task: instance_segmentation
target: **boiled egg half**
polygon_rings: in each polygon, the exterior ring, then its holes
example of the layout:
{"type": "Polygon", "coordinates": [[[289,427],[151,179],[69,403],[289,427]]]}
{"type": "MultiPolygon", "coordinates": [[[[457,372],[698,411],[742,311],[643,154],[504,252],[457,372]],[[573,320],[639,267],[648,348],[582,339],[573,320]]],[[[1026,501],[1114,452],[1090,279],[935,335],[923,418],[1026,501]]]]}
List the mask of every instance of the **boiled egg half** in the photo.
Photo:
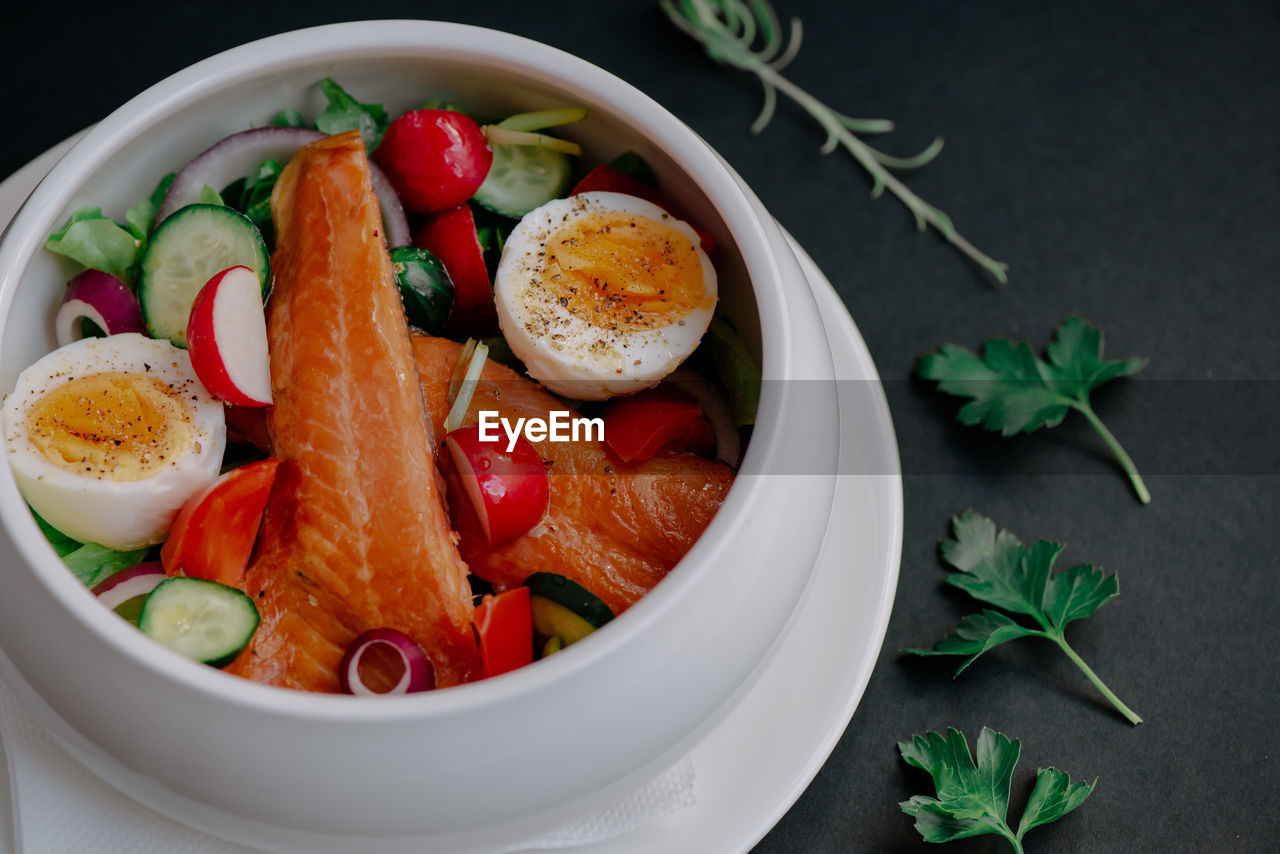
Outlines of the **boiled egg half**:
{"type": "Polygon", "coordinates": [[[218,476],[226,441],[223,406],[206,392],[191,366],[187,352],[165,341],[129,333],[79,340],[53,351],[26,369],[4,403],[4,433],[8,459],[19,488],[31,507],[51,525],[71,538],[123,551],[163,542],[182,503],[218,476]]]}
{"type": "Polygon", "coordinates": [[[530,375],[554,392],[581,400],[599,400],[656,385],[694,351],[710,323],[717,297],[717,276],[692,227],[650,202],[628,195],[609,192],[589,192],[549,202],[524,216],[508,237],[495,277],[495,302],[502,331],[514,354],[523,361],[530,375]]]}

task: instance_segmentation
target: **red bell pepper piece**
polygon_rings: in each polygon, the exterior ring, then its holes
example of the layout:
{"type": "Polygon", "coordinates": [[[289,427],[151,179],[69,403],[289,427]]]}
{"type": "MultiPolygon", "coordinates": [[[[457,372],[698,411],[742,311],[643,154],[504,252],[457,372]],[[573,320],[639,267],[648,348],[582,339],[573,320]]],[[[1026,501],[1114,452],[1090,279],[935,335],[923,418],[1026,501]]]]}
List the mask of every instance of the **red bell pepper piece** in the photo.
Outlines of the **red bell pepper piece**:
{"type": "Polygon", "coordinates": [[[180,510],[161,550],[161,561],[167,574],[212,580],[229,586],[238,586],[241,582],[256,540],[261,521],[280,461],[276,459],[267,459],[229,471],[190,498],[180,510]]]}
{"type": "Polygon", "coordinates": [[[473,615],[473,622],[481,654],[484,677],[490,677],[505,673],[531,663],[533,659],[533,631],[530,593],[527,587],[518,587],[496,595],[485,595],[473,615]]]}
{"type": "Polygon", "coordinates": [[[618,192],[644,199],[662,208],[675,217],[688,223],[698,235],[703,251],[709,253],[715,248],[716,242],[714,236],[696,223],[692,222],[685,214],[675,207],[653,187],[627,174],[606,165],[599,165],[592,169],[573,189],[571,195],[593,191],[618,192]]]}
{"type": "Polygon", "coordinates": [[[614,398],[605,405],[603,412],[605,442],[618,457],[626,462],[645,461],[664,448],[686,448],[699,437],[705,440],[704,421],[699,404],[676,389],[668,386],[660,386],[625,397],[614,398]]]}
{"type": "Polygon", "coordinates": [[[471,209],[464,204],[429,217],[414,235],[413,245],[429,250],[440,259],[454,284],[454,301],[445,329],[449,335],[481,337],[497,329],[497,318],[492,288],[471,209]]]}

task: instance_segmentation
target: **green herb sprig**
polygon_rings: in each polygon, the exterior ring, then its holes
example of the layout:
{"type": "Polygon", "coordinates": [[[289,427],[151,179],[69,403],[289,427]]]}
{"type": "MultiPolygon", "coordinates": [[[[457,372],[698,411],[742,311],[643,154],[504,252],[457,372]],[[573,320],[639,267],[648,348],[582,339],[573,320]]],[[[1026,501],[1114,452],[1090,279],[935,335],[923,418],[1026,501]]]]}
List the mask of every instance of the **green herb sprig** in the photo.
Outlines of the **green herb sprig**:
{"type": "Polygon", "coordinates": [[[1140,501],[1146,505],[1151,495],[1131,458],[1089,404],[1089,392],[1112,380],[1137,373],[1147,365],[1146,358],[1134,357],[1121,360],[1103,360],[1103,332],[1084,318],[1072,315],[1058,326],[1046,349],[1047,360],[1039,358],[1028,342],[999,337],[985,340],[981,357],[964,347],[948,344],[919,358],[915,372],[924,379],[936,381],[941,392],[971,399],[956,414],[960,423],[999,432],[1006,436],[1059,425],[1071,409],[1080,412],[1100,435],[1130,479],[1140,501]]]}
{"type": "Polygon", "coordinates": [[[895,157],[871,147],[855,134],[878,134],[893,130],[893,122],[883,119],[858,119],[836,112],[780,74],[799,52],[803,29],[800,20],[793,17],[787,45],[783,48],[782,29],[776,14],[767,0],[662,0],[661,9],[678,28],[702,44],[711,59],[753,73],[759,78],[764,90],[764,105],[750,129],[752,133],[761,133],[774,115],[779,90],[796,102],[828,133],[821,151],[826,155],[841,145],[869,174],[873,183],[871,196],[878,199],[887,188],[913,215],[920,232],[932,225],[945,239],[1003,283],[1007,282],[1007,264],[991,259],[959,234],[946,212],[920,199],[889,171],[916,169],[932,161],[944,147],[941,137],[913,157],[895,157]]]}
{"type": "Polygon", "coordinates": [[[1012,773],[1020,757],[1021,741],[984,727],[978,739],[976,764],[963,733],[949,727],[945,735],[932,731],[897,744],[901,755],[909,765],[926,771],[933,779],[937,797],[917,795],[899,804],[904,813],[915,817],[915,827],[927,843],[942,843],[979,835],[996,834],[1008,840],[1017,854],[1024,854],[1023,837],[1031,829],[1056,821],[1080,806],[1089,797],[1098,782],[1072,782],[1067,774],[1052,767],[1038,769],[1034,786],[1021,815],[1016,833],[1007,822],[1012,773]]]}
{"type": "Polygon", "coordinates": [[[1052,568],[1064,545],[1041,539],[1028,548],[1009,530],[998,531],[994,521],[971,510],[952,518],[953,538],[940,542],[942,559],[959,571],[947,575],[946,582],[1006,612],[1031,618],[1039,628],[1026,627],[1000,611],[987,610],[964,617],[953,633],[938,641],[932,650],[914,648],[906,651],[920,656],[959,655],[968,656],[954,675],[958,676],[988,650],[1015,639],[1035,636],[1054,642],[1128,721],[1137,726],[1143,719],[1118,698],[1066,641],[1064,631],[1070,622],[1086,618],[1119,593],[1118,578],[1086,563],[1051,575],[1052,568]]]}

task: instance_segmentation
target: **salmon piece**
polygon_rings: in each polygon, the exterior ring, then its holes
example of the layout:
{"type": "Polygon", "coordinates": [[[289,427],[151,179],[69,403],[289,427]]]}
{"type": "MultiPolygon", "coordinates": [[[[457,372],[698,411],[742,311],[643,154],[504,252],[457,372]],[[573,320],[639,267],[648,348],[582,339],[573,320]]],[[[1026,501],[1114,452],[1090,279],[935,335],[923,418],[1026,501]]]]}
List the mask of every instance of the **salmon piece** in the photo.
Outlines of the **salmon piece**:
{"type": "MultiPolygon", "coordinates": [[[[453,519],[460,536],[460,548],[473,573],[502,589],[518,586],[533,572],[550,571],[569,577],[600,597],[617,615],[657,584],[694,544],[722,503],[735,477],[728,467],[692,454],[675,453],[632,464],[622,463],[598,441],[544,442],[534,444],[548,468],[550,493],[548,512],[542,523],[527,535],[491,550],[448,453],[441,456],[453,519]]],[[[531,417],[546,418],[551,410],[566,410],[565,404],[534,383],[499,363],[487,362],[465,421],[474,424],[479,410],[496,410],[505,418],[531,417]]],[[[412,345],[433,430],[441,436],[448,411],[448,385],[461,345],[448,340],[414,334],[412,345]]]]}
{"type": "Polygon", "coordinates": [[[257,603],[262,620],[254,639],[228,671],[256,681],[308,691],[337,692],[339,661],[352,640],[365,630],[389,626],[417,641],[431,658],[440,687],[477,679],[481,667],[471,625],[472,603],[466,567],[455,545],[433,461],[434,434],[423,407],[409,337],[360,135],[352,132],[317,141],[302,148],[280,175],[271,200],[278,245],[273,258],[274,284],[267,315],[273,405],[266,418],[272,453],[282,460],[243,588],[257,603]]]}

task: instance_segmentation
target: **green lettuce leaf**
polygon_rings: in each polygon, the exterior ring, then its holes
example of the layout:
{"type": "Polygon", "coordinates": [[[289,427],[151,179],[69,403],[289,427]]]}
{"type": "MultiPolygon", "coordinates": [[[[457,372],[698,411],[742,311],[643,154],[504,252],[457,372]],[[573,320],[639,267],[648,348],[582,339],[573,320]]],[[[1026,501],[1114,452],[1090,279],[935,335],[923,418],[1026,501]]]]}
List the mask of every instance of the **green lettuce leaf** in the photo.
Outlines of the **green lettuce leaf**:
{"type": "Polygon", "coordinates": [[[82,543],[66,535],[51,525],[32,509],[30,510],[39,528],[54,550],[76,577],[86,586],[91,588],[115,573],[133,566],[145,560],[150,548],[127,551],[117,551],[94,543],[82,543]]]}
{"type": "Polygon", "coordinates": [[[330,78],[325,78],[319,85],[328,102],[326,109],[316,120],[316,129],[331,135],[358,129],[368,150],[372,151],[380,142],[389,122],[388,115],[380,104],[361,104],[330,78]]]}
{"type": "Polygon", "coordinates": [[[305,118],[301,112],[295,109],[287,109],[281,111],[271,118],[269,123],[271,126],[284,127],[307,127],[309,126],[305,118]]]}
{"type": "Polygon", "coordinates": [[[736,422],[740,427],[754,425],[759,403],[761,388],[761,370],[730,322],[721,317],[714,317],[709,325],[707,339],[714,364],[722,385],[725,390],[736,422]]]}
{"type": "Polygon", "coordinates": [[[68,258],[87,268],[101,270],[131,284],[145,241],[105,216],[99,207],[82,207],[74,212],[64,225],[46,239],[45,249],[68,258]]]}
{"type": "Polygon", "coordinates": [[[77,578],[90,589],[115,573],[136,565],[144,560],[149,551],[148,547],[130,551],[117,551],[94,543],[85,543],[74,551],[62,556],[63,561],[77,578]]]}
{"type": "Polygon", "coordinates": [[[198,199],[199,204],[222,206],[226,206],[226,203],[217,189],[209,185],[204,185],[201,189],[198,199]]]}
{"type": "Polygon", "coordinates": [[[146,199],[140,201],[126,212],[126,222],[131,232],[140,240],[146,240],[154,226],[157,213],[171,184],[176,177],[176,173],[168,173],[159,183],[151,195],[146,199]]]}

